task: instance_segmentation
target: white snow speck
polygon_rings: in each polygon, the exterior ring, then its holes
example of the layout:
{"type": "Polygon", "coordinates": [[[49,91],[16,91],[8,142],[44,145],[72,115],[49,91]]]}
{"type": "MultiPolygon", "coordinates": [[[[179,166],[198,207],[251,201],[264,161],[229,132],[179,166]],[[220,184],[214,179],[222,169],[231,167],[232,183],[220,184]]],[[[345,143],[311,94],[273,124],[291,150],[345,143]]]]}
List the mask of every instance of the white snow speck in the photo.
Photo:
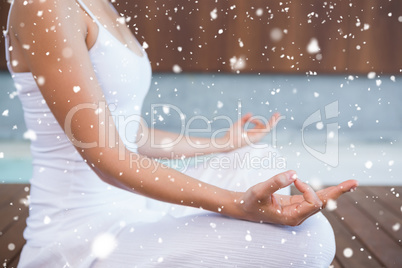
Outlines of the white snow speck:
{"type": "Polygon", "coordinates": [[[170,112],[170,107],[166,105],[164,105],[162,109],[165,114],[169,114],[170,112]]]}
{"type": "Polygon", "coordinates": [[[218,101],[217,104],[217,108],[220,109],[222,108],[224,104],[222,103],[224,102],[218,101]]]}
{"type": "Polygon", "coordinates": [[[376,73],[374,72],[369,72],[367,76],[369,79],[374,79],[376,77],[376,73]]]}
{"type": "Polygon", "coordinates": [[[235,70],[239,70],[244,69],[246,65],[245,58],[246,57],[242,56],[238,58],[235,56],[231,58],[230,59],[230,64],[232,69],[235,70]]]}
{"type": "Polygon", "coordinates": [[[337,209],[337,204],[336,200],[330,199],[327,202],[326,209],[330,211],[332,211],[336,209],[337,209]]]}
{"type": "Polygon", "coordinates": [[[389,167],[390,166],[394,165],[394,160],[390,160],[388,163],[389,167]]]}
{"type": "Polygon", "coordinates": [[[81,90],[80,86],[74,86],[73,89],[74,92],[77,93],[81,90]]]}
{"type": "Polygon", "coordinates": [[[281,244],[284,244],[287,240],[283,238],[281,240],[281,244]]]}
{"type": "Polygon", "coordinates": [[[12,251],[15,250],[15,244],[11,243],[9,243],[8,246],[8,250],[12,251]]]}
{"type": "Polygon", "coordinates": [[[44,85],[45,82],[45,78],[42,76],[38,76],[37,81],[38,85],[40,86],[44,85]]]}
{"type": "Polygon", "coordinates": [[[244,47],[244,44],[242,40],[241,39],[241,38],[238,39],[239,45],[239,47],[244,47]]]}
{"type": "Polygon", "coordinates": [[[318,45],[318,40],[315,38],[311,38],[311,39],[308,45],[307,46],[307,52],[311,54],[315,54],[319,52],[320,50],[319,43],[318,45]]]}
{"type": "Polygon", "coordinates": [[[276,27],[277,28],[273,28],[270,33],[270,37],[272,41],[276,42],[280,41],[283,37],[283,33],[281,29],[276,27]]]}
{"type": "Polygon", "coordinates": [[[353,125],[353,122],[352,121],[348,121],[348,126],[350,129],[353,125]]]}
{"type": "Polygon", "coordinates": [[[262,8],[258,8],[256,11],[256,16],[260,16],[259,17],[263,15],[263,9],[262,8]]]}
{"type": "Polygon", "coordinates": [[[3,159],[4,157],[4,152],[0,152],[0,159],[3,159]]]}
{"type": "Polygon", "coordinates": [[[51,218],[49,216],[45,216],[43,221],[45,225],[46,224],[49,224],[51,222],[51,218]]]}
{"type": "Polygon", "coordinates": [[[97,114],[97,115],[103,112],[104,111],[100,108],[99,108],[95,110],[95,114],[97,114]]]}
{"type": "Polygon", "coordinates": [[[175,64],[172,68],[174,73],[181,73],[182,71],[182,69],[179,65],[175,64]]]}
{"type": "Polygon", "coordinates": [[[214,9],[210,12],[211,21],[212,20],[213,20],[217,19],[218,15],[217,14],[217,8],[216,8],[214,9]]]}
{"type": "Polygon", "coordinates": [[[402,16],[399,16],[398,19],[399,22],[402,22],[402,16]]]}
{"type": "Polygon", "coordinates": [[[382,84],[382,81],[378,79],[377,81],[376,79],[376,85],[379,86],[382,84]]]}
{"type": "Polygon", "coordinates": [[[318,122],[316,123],[316,127],[318,130],[322,130],[324,127],[324,126],[323,122],[318,122]]]}
{"type": "Polygon", "coordinates": [[[149,47],[148,43],[144,41],[142,45],[143,48],[146,49],[149,47]]]}
{"type": "Polygon", "coordinates": [[[218,32],[218,34],[222,34],[223,33],[223,29],[219,29],[218,32]]]}
{"type": "Polygon", "coordinates": [[[157,260],[158,263],[162,263],[164,259],[162,258],[164,257],[159,257],[157,260]]]}
{"type": "Polygon", "coordinates": [[[248,234],[245,236],[245,240],[249,242],[252,241],[252,238],[250,234],[248,234]]]}
{"type": "Polygon", "coordinates": [[[116,247],[117,246],[117,242],[115,238],[112,234],[108,233],[105,233],[98,235],[94,240],[92,244],[92,254],[96,257],[103,259],[107,257],[116,247]]]}
{"type": "Polygon", "coordinates": [[[9,114],[9,110],[7,109],[8,110],[4,110],[2,114],[2,116],[7,117],[9,114]]]}
{"type": "Polygon", "coordinates": [[[371,169],[373,165],[372,161],[368,161],[365,163],[365,167],[368,169],[371,169]]]}
{"type": "Polygon", "coordinates": [[[216,228],[217,224],[216,226],[216,223],[210,223],[210,227],[212,228],[216,228]]]}
{"type": "Polygon", "coordinates": [[[319,97],[319,93],[315,92],[314,93],[314,97],[317,98],[319,97]]]}
{"type": "Polygon", "coordinates": [[[35,132],[32,130],[28,130],[23,134],[23,138],[26,139],[33,141],[35,141],[37,138],[36,132],[35,132]]]}
{"type": "Polygon", "coordinates": [[[343,255],[347,258],[349,258],[353,256],[353,250],[350,248],[345,248],[343,252],[343,255]]]}
{"type": "Polygon", "coordinates": [[[392,227],[393,231],[397,232],[400,228],[401,224],[399,223],[395,223],[392,227]]]}

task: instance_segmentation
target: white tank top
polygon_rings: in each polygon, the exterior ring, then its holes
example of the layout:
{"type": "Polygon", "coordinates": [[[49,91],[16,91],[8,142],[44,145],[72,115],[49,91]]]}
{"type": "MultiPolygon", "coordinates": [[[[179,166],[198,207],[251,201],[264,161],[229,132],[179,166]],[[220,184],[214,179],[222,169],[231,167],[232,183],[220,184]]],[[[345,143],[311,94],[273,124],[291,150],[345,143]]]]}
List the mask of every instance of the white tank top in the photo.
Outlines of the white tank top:
{"type": "MultiPolygon", "coordinates": [[[[33,77],[31,72],[14,73],[11,67],[9,51],[9,35],[5,31],[6,53],[7,65],[14,81],[18,94],[23,106],[25,123],[31,140],[31,148],[33,159],[33,175],[31,181],[30,215],[27,221],[28,226],[24,235],[30,245],[35,246],[43,246],[55,241],[55,236],[60,235],[61,230],[69,230],[68,223],[77,224],[81,221],[85,222],[91,219],[89,213],[99,207],[104,210],[106,205],[123,208],[133,210],[131,216],[135,217],[137,211],[145,207],[145,198],[110,186],[99,179],[96,175],[88,166],[68,139],[47,105],[33,77]]],[[[78,1],[82,8],[91,16],[98,26],[99,30],[97,39],[93,47],[88,51],[97,77],[122,139],[129,150],[136,152],[137,148],[135,143],[143,101],[149,89],[152,72],[147,55],[143,49],[142,58],[126,47],[108,31],[103,26],[83,3],[78,1]]],[[[106,219],[102,224],[108,224],[106,219]]]]}

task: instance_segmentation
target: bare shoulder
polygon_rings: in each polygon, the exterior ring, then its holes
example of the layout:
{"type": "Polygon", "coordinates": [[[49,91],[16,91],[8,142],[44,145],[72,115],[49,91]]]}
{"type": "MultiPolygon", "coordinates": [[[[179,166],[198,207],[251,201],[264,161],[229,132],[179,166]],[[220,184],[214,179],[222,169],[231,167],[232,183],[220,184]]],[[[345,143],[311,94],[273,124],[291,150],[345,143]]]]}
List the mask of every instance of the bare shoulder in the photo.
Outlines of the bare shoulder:
{"type": "Polygon", "coordinates": [[[56,27],[75,27],[76,29],[85,27],[85,21],[81,10],[75,0],[19,0],[13,2],[10,14],[10,21],[9,30],[16,34],[24,32],[28,32],[34,34],[35,32],[55,30],[56,27]]]}

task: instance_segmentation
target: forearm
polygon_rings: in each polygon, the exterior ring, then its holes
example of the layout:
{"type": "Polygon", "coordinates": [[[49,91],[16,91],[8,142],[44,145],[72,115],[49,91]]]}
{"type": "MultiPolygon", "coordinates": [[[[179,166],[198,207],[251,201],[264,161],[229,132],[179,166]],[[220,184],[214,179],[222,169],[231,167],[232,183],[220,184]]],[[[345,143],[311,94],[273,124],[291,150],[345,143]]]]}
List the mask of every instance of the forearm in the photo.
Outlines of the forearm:
{"type": "Polygon", "coordinates": [[[102,153],[96,154],[102,156],[98,159],[87,159],[95,171],[100,177],[104,181],[115,186],[134,193],[142,195],[165,202],[205,209],[206,210],[220,213],[224,215],[239,218],[243,218],[238,207],[240,201],[238,199],[241,193],[228,191],[200,181],[165,166],[158,162],[144,156],[138,155],[135,156],[136,161],[132,161],[133,157],[130,157],[131,152],[126,152],[124,160],[119,160],[118,151],[111,149],[102,149],[102,153]]]}
{"type": "Polygon", "coordinates": [[[209,138],[192,136],[155,129],[147,129],[141,133],[140,132],[142,142],[140,147],[138,149],[139,153],[146,156],[156,158],[164,157],[169,158],[181,158],[182,156],[191,157],[196,155],[217,153],[230,151],[231,149],[228,141],[223,138],[209,138]]]}

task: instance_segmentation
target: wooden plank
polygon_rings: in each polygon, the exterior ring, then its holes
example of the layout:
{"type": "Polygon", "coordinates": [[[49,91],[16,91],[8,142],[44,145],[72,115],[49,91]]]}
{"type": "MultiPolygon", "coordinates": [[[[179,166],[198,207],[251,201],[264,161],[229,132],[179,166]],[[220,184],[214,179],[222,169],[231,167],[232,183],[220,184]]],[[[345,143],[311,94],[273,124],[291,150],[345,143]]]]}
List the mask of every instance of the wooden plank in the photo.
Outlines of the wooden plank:
{"type": "MultiPolygon", "coordinates": [[[[323,209],[323,213],[327,218],[333,227],[336,241],[336,259],[338,263],[339,267],[351,268],[358,267],[381,267],[382,265],[373,255],[370,251],[367,250],[361,251],[362,248],[365,248],[364,244],[361,242],[359,237],[356,237],[356,234],[352,232],[341,218],[334,213],[323,209]],[[344,250],[349,248],[353,251],[353,255],[349,258],[344,255],[344,250]],[[371,258],[368,256],[372,256],[371,258]]],[[[345,199],[342,196],[341,199],[345,199]]]]}
{"type": "Polygon", "coordinates": [[[3,263],[7,263],[16,258],[19,254],[21,249],[25,243],[25,239],[23,237],[23,231],[26,226],[26,218],[28,214],[28,210],[25,210],[25,215],[15,222],[12,226],[12,228],[10,228],[4,233],[0,237],[1,241],[0,246],[1,257],[0,261],[3,263]]]}
{"type": "Polygon", "coordinates": [[[7,204],[9,204],[14,197],[16,193],[20,191],[21,189],[21,185],[24,185],[22,184],[1,184],[0,187],[1,191],[0,200],[0,208],[2,208],[7,204]]]}
{"type": "Polygon", "coordinates": [[[12,197],[8,194],[6,198],[2,194],[0,206],[2,208],[0,211],[0,247],[1,257],[0,261],[6,265],[5,267],[17,267],[17,266],[22,248],[25,243],[23,236],[23,231],[26,226],[26,219],[28,216],[28,208],[25,204],[20,202],[21,199],[26,197],[29,193],[24,189],[29,186],[26,184],[5,184],[1,185],[2,193],[13,193],[12,197]]]}
{"type": "Polygon", "coordinates": [[[8,228],[17,220],[19,220],[22,216],[23,212],[28,209],[26,203],[21,203],[22,199],[26,199],[28,194],[24,189],[24,187],[20,187],[19,191],[14,194],[13,198],[9,200],[4,204],[3,204],[1,209],[0,212],[0,235],[8,228]]]}
{"type": "Polygon", "coordinates": [[[402,215],[402,191],[401,187],[382,186],[382,187],[376,186],[378,187],[368,187],[364,189],[366,192],[374,196],[378,196],[379,202],[383,203],[382,204],[390,209],[392,209],[395,214],[395,215],[400,216],[402,215]],[[395,190],[391,191],[392,188],[395,188],[395,190]],[[399,197],[396,196],[397,192],[399,195],[399,197]]]}
{"type": "Polygon", "coordinates": [[[367,187],[363,187],[365,188],[360,189],[354,193],[349,196],[353,201],[357,202],[360,208],[367,215],[372,218],[372,221],[376,223],[381,228],[398,244],[402,247],[401,240],[402,242],[402,228],[395,228],[399,225],[397,224],[402,225],[402,213],[397,217],[388,207],[383,205],[378,197],[372,195],[367,191],[367,187]]]}
{"type": "Polygon", "coordinates": [[[369,251],[383,264],[387,267],[399,267],[402,262],[402,251],[399,245],[392,239],[381,229],[363,212],[361,210],[360,206],[353,203],[354,202],[347,194],[343,198],[338,198],[338,207],[335,211],[339,217],[344,217],[344,222],[348,227],[365,245],[364,249],[369,251]]]}
{"type": "Polygon", "coordinates": [[[9,262],[7,264],[6,268],[17,268],[20,257],[21,252],[21,251],[17,253],[19,254],[16,254],[14,258],[9,262]]]}

